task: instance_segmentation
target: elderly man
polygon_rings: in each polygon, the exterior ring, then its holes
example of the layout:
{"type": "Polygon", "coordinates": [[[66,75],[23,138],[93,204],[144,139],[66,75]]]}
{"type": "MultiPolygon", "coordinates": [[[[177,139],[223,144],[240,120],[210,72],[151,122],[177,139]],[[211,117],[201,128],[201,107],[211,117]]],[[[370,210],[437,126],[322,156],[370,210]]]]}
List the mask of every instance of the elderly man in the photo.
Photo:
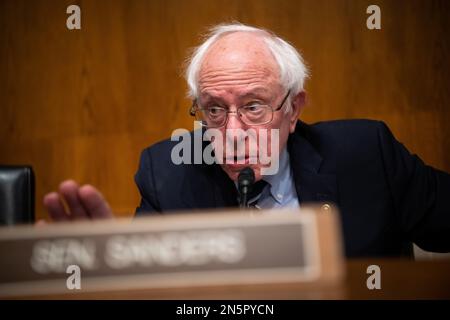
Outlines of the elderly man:
{"type": "MultiPolygon", "coordinates": [[[[269,154],[277,155],[278,171],[271,175],[263,175],[263,169],[268,165],[262,163],[259,158],[252,162],[250,155],[251,148],[246,144],[243,153],[230,159],[225,152],[227,148],[216,151],[215,158],[225,160],[212,164],[174,164],[172,151],[177,142],[166,140],[143,151],[135,180],[142,197],[137,214],[142,215],[152,212],[167,212],[185,209],[237,207],[240,195],[237,186],[238,175],[244,167],[251,167],[256,175],[255,193],[249,196],[253,206],[265,209],[281,207],[301,207],[303,203],[316,201],[335,203],[340,207],[347,256],[400,255],[407,244],[414,242],[426,249],[434,251],[450,251],[450,210],[445,201],[450,194],[450,175],[425,165],[418,157],[410,154],[392,135],[388,128],[381,122],[362,120],[326,122],[310,125],[297,121],[305,101],[304,82],[307,75],[307,70],[298,52],[287,42],[267,31],[239,24],[214,27],[208,38],[192,55],[186,74],[190,94],[194,102],[190,112],[208,129],[214,128],[225,134],[227,130],[255,130],[258,134],[263,129],[276,129],[277,136],[270,134],[268,140],[277,139],[277,148],[269,148],[269,154]]],[[[78,186],[73,180],[61,183],[59,193],[50,193],[43,200],[53,220],[68,220],[86,217],[109,217],[113,215],[102,195],[92,186],[78,186]],[[70,211],[66,213],[59,198],[64,197],[70,211]]],[[[259,139],[255,149],[264,148],[259,139]]],[[[211,143],[225,142],[225,138],[211,143]]]]}

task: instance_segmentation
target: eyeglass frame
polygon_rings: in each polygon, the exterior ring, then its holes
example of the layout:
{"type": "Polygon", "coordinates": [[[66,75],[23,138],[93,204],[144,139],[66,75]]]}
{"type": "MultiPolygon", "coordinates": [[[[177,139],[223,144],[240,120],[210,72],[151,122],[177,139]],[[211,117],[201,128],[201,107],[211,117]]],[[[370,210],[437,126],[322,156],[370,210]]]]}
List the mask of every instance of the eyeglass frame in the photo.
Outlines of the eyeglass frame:
{"type": "MultiPolygon", "coordinates": [[[[227,110],[226,113],[226,120],[221,126],[215,127],[212,128],[220,128],[226,125],[229,119],[228,113],[229,114],[236,114],[242,123],[243,122],[245,125],[250,126],[255,126],[264,125],[269,123],[273,121],[273,114],[278,111],[281,110],[286,101],[290,94],[291,90],[287,90],[289,91],[287,93],[278,107],[274,109],[272,106],[266,105],[267,106],[272,110],[272,114],[271,119],[267,122],[259,124],[253,124],[255,125],[248,124],[241,120],[241,116],[239,114],[239,110],[247,106],[243,105],[245,106],[241,106],[235,111],[231,111],[227,110]]],[[[191,116],[195,117],[197,111],[207,110],[204,108],[198,108],[197,99],[194,99],[191,107],[189,112],[191,116]]],[[[260,104],[263,105],[265,104],[260,104]]],[[[225,109],[227,108],[222,108],[225,109]]]]}

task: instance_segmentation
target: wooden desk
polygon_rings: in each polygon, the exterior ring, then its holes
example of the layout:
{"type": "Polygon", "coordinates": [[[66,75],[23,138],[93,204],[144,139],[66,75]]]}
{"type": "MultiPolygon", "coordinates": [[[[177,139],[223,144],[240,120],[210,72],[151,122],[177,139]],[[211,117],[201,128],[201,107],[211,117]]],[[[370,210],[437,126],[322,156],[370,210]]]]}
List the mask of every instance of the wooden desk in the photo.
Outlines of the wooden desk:
{"type": "Polygon", "coordinates": [[[407,260],[394,259],[372,260],[362,260],[358,259],[346,261],[346,277],[343,282],[335,285],[322,286],[302,284],[234,286],[194,287],[189,288],[161,289],[82,293],[34,297],[27,298],[50,299],[184,299],[188,300],[195,299],[203,300],[210,299],[332,299],[450,299],[450,260],[434,261],[422,261],[418,262],[407,260]],[[366,281],[369,276],[366,272],[368,265],[378,265],[381,269],[381,290],[367,290],[366,281]]]}
{"type": "Polygon", "coordinates": [[[348,299],[450,299],[450,259],[437,261],[416,261],[393,259],[385,259],[383,260],[352,260],[347,262],[347,278],[346,283],[348,299]],[[367,276],[366,271],[367,265],[376,264],[380,266],[381,270],[381,290],[368,290],[366,284],[367,276]]]}

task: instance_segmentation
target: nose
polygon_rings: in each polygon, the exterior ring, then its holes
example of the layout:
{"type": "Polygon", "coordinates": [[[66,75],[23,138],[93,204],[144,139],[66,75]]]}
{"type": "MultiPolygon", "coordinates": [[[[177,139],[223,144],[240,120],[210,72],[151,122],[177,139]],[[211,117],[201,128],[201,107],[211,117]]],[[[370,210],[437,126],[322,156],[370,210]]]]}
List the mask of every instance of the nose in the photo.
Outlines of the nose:
{"type": "Polygon", "coordinates": [[[227,120],[226,129],[244,129],[245,125],[241,120],[237,111],[232,111],[228,113],[228,118],[227,120]]]}
{"type": "Polygon", "coordinates": [[[237,111],[230,111],[228,114],[228,118],[226,126],[226,153],[232,152],[232,155],[242,154],[245,152],[247,139],[244,133],[247,128],[246,124],[242,122],[237,111]]]}

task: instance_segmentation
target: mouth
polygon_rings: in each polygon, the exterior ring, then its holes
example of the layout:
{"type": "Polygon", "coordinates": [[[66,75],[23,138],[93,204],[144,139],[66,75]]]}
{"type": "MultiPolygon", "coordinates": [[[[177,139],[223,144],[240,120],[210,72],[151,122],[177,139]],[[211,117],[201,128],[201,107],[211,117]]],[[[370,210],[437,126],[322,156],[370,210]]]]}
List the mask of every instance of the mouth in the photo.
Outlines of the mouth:
{"type": "Polygon", "coordinates": [[[243,156],[237,156],[224,158],[223,164],[230,168],[237,169],[245,167],[251,164],[256,164],[257,162],[257,157],[250,157],[247,155],[243,156]]]}

